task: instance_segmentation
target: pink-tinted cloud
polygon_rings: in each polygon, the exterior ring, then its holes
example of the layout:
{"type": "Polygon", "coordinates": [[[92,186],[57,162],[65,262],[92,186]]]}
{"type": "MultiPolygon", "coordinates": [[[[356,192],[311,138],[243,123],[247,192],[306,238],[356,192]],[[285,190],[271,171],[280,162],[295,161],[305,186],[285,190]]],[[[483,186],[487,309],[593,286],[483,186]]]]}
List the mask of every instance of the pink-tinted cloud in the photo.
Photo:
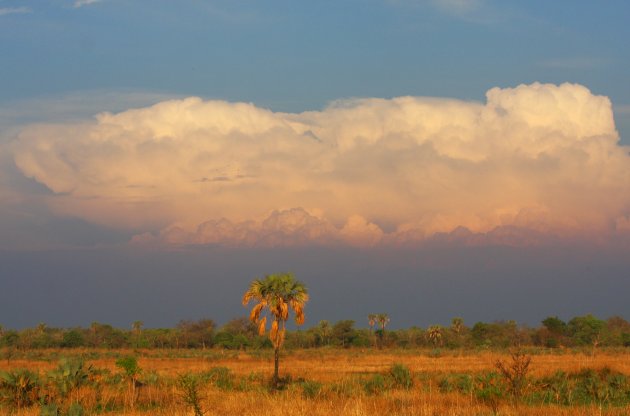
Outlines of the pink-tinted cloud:
{"type": "Polygon", "coordinates": [[[619,145],[610,101],[576,84],[536,84],[487,91],[487,103],[420,97],[337,101],[324,110],[294,114],[273,112],[250,104],[202,100],[198,98],[165,101],[151,107],[98,115],[93,122],[35,125],[22,129],[12,150],[14,161],[24,175],[33,178],[53,191],[44,201],[55,214],[75,216],[99,224],[133,230],[138,234],[134,242],[182,244],[272,245],[345,244],[364,246],[418,242],[462,228],[478,235],[516,229],[533,233],[565,237],[605,235],[627,232],[630,213],[630,159],[628,149],[619,145]]]}

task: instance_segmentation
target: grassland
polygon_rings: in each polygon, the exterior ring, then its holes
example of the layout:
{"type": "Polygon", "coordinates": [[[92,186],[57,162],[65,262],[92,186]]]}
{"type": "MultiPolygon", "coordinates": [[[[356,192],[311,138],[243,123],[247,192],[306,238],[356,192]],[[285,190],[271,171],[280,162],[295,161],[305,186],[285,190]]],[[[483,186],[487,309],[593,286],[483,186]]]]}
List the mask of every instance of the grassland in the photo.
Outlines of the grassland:
{"type": "Polygon", "coordinates": [[[25,368],[37,376],[38,384],[29,394],[32,404],[12,402],[4,391],[3,414],[43,415],[41,403],[55,403],[57,415],[81,414],[77,409],[69,410],[72,403],[79,404],[83,414],[132,415],[194,415],[194,408],[185,402],[186,392],[182,381],[192,380],[198,403],[205,415],[490,415],[630,415],[630,354],[624,350],[601,350],[594,355],[588,352],[531,350],[528,354],[532,360],[525,379],[522,397],[517,400],[511,395],[507,381],[497,372],[496,361],[511,362],[509,352],[487,352],[413,350],[321,349],[285,351],[281,363],[281,374],[284,378],[284,389],[276,391],[268,387],[274,359],[271,351],[240,352],[219,350],[45,350],[19,353],[0,363],[0,370],[14,374],[25,368]],[[83,360],[85,378],[67,393],[61,392],[58,379],[50,376],[60,365],[61,356],[83,360]],[[137,357],[140,371],[136,387],[116,361],[125,356],[137,357]]]}

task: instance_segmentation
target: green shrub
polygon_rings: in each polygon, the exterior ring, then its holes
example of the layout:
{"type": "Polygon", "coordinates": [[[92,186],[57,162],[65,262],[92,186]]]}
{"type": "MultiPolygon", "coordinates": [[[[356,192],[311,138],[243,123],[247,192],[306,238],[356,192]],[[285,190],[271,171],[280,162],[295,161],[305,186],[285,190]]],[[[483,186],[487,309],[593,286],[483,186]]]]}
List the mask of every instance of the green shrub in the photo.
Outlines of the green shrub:
{"type": "Polygon", "coordinates": [[[24,406],[28,406],[34,403],[40,386],[38,374],[25,369],[18,369],[11,371],[4,371],[0,372],[0,401],[7,403],[11,406],[19,409],[24,406]]]}
{"type": "Polygon", "coordinates": [[[363,381],[363,388],[365,392],[369,395],[373,395],[382,393],[389,388],[388,384],[384,376],[380,374],[375,374],[370,378],[363,381]]]}
{"type": "Polygon", "coordinates": [[[392,385],[396,388],[410,389],[413,385],[413,378],[410,371],[408,367],[403,364],[399,363],[394,363],[390,369],[389,374],[392,380],[392,385]]]}
{"type": "Polygon", "coordinates": [[[322,388],[322,383],[314,381],[310,381],[306,380],[301,383],[302,389],[302,393],[305,398],[311,399],[316,398],[319,394],[322,388]]]}
{"type": "Polygon", "coordinates": [[[181,397],[185,404],[189,406],[193,409],[195,416],[203,416],[204,412],[202,410],[201,403],[203,398],[199,392],[200,378],[190,373],[180,375],[178,378],[177,385],[181,397]]]}
{"type": "Polygon", "coordinates": [[[125,376],[130,379],[135,380],[141,371],[136,357],[131,355],[127,355],[129,356],[124,356],[120,358],[116,362],[116,366],[120,368],[125,372],[125,376]]]}
{"type": "Polygon", "coordinates": [[[71,404],[67,411],[66,416],[84,416],[85,414],[83,407],[77,403],[72,403],[74,404],[71,404]]]}
{"type": "Polygon", "coordinates": [[[56,404],[46,404],[41,406],[40,411],[40,416],[60,416],[61,412],[56,404]]]}
{"type": "Polygon", "coordinates": [[[439,381],[438,386],[440,392],[444,393],[456,391],[460,393],[464,393],[467,394],[474,390],[474,386],[473,377],[468,374],[450,374],[447,375],[439,381]]]}
{"type": "Polygon", "coordinates": [[[497,373],[491,372],[492,373],[487,373],[477,376],[476,381],[475,395],[478,400],[488,406],[492,410],[493,414],[497,414],[499,405],[505,395],[505,390],[500,377],[497,373]]]}
{"type": "Polygon", "coordinates": [[[59,365],[56,369],[51,371],[48,375],[49,380],[55,385],[61,397],[67,398],[74,391],[80,387],[88,384],[93,373],[93,369],[91,365],[86,365],[82,359],[78,358],[64,358],[59,361],[59,365]]]}
{"type": "Polygon", "coordinates": [[[628,377],[620,373],[614,372],[608,368],[604,368],[599,370],[587,369],[581,371],[573,376],[575,380],[575,389],[574,394],[576,401],[582,404],[593,404],[624,405],[630,403],[630,387],[628,377]]]}
{"type": "Polygon", "coordinates": [[[204,381],[212,383],[216,387],[222,390],[232,390],[234,387],[234,377],[229,368],[225,367],[214,367],[206,372],[202,373],[201,377],[204,381]]]}

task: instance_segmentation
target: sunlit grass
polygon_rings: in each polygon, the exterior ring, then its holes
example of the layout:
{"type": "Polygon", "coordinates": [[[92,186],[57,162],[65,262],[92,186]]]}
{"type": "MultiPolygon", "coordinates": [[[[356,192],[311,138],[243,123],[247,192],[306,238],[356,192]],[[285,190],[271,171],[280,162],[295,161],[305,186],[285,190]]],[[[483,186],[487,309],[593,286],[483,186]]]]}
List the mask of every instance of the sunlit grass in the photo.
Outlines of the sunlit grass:
{"type": "MultiPolygon", "coordinates": [[[[269,384],[273,369],[273,355],[266,351],[240,352],[169,350],[92,350],[42,351],[30,358],[24,353],[7,362],[0,362],[0,370],[26,368],[43,376],[58,365],[57,357],[61,355],[83,356],[99,373],[90,384],[80,388],[73,397],[91,414],[132,415],[194,415],[193,411],[185,402],[177,382],[181,375],[189,373],[199,378],[199,395],[205,415],[463,415],[492,415],[492,408],[473,392],[445,391],[439,384],[446,376],[466,374],[473,377],[495,371],[496,360],[510,360],[509,352],[489,352],[445,351],[438,354],[427,350],[317,349],[288,351],[283,356],[280,375],[290,380],[282,391],[274,391],[269,384]],[[128,385],[116,363],[119,357],[132,354],[138,357],[138,363],[142,371],[136,399],[132,399],[128,385]],[[409,388],[392,384],[390,370],[395,363],[399,368],[408,367],[413,383],[409,388]]],[[[623,351],[603,351],[594,355],[580,352],[549,353],[532,355],[532,362],[528,376],[532,382],[560,371],[574,374],[586,369],[603,370],[630,376],[630,353],[623,351]]],[[[630,407],[626,404],[613,406],[604,401],[587,405],[523,404],[517,407],[505,396],[499,402],[497,410],[500,415],[630,415],[630,407]]],[[[39,407],[35,404],[14,414],[40,415],[39,407]]],[[[2,414],[10,414],[8,405],[4,405],[2,414]]]]}

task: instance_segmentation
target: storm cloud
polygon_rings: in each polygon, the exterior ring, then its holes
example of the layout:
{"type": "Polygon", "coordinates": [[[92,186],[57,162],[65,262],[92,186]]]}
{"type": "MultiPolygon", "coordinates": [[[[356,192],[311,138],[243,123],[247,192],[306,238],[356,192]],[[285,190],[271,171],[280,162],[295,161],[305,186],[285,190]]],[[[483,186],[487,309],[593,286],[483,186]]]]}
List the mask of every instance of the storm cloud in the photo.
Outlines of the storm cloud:
{"type": "Polygon", "coordinates": [[[115,114],[103,113],[85,122],[28,125],[21,130],[6,151],[21,174],[45,186],[51,192],[40,194],[38,201],[56,216],[77,217],[87,222],[132,232],[134,244],[174,245],[215,244],[234,246],[350,245],[361,246],[408,244],[443,238],[498,242],[535,241],[546,238],[607,238],[630,233],[630,158],[627,147],[620,146],[610,101],[577,84],[534,84],[507,88],[493,88],[486,93],[486,103],[428,97],[366,98],[335,101],[322,111],[295,113],[274,112],[251,104],[192,98],[164,101],[146,108],[132,109],[115,114]]]}

